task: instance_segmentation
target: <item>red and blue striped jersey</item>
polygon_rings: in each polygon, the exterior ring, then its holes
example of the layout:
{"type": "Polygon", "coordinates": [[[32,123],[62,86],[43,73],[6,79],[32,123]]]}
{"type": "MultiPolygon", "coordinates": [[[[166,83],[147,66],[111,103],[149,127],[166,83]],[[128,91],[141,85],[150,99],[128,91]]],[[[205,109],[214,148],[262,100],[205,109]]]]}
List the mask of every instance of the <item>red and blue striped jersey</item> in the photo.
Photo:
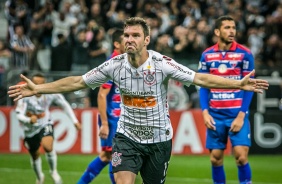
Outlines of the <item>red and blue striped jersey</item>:
{"type": "MultiPolygon", "coordinates": [[[[117,85],[113,83],[114,82],[110,80],[105,83],[101,85],[104,88],[110,89],[110,91],[107,96],[107,117],[109,122],[117,122],[119,119],[121,109],[120,108],[120,103],[121,101],[119,89],[117,85]]],[[[120,54],[118,52],[114,50],[109,59],[110,59],[120,54]]]]}
{"type": "MultiPolygon", "coordinates": [[[[225,50],[223,51],[219,50],[218,44],[215,45],[205,50],[202,54],[199,64],[199,72],[204,73],[208,73],[232,79],[239,80],[251,72],[254,68],[254,59],[252,54],[249,49],[236,42],[233,42],[229,50],[225,50]]],[[[253,92],[248,92],[235,89],[212,89],[200,88],[200,101],[202,110],[208,109],[210,114],[215,117],[222,118],[235,118],[240,111],[247,112],[252,98],[253,92]]]]}

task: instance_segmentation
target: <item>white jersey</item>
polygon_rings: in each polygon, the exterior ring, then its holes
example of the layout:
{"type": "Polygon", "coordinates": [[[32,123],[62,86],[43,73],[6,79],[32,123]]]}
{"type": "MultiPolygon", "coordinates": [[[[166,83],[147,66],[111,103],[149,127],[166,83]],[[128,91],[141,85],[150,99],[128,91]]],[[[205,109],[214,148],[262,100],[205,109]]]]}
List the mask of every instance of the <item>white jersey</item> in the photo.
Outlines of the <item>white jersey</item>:
{"type": "Polygon", "coordinates": [[[51,117],[49,109],[53,102],[59,106],[64,109],[64,110],[74,123],[77,123],[78,121],[71,107],[62,94],[44,94],[39,97],[34,96],[28,97],[21,99],[18,101],[16,109],[17,117],[19,121],[24,127],[25,138],[26,137],[31,137],[38,133],[42,128],[48,124],[52,124],[54,123],[51,117]],[[33,124],[30,123],[30,116],[33,115],[37,115],[38,117],[37,122],[33,124]]]}
{"type": "Polygon", "coordinates": [[[93,88],[97,87],[110,79],[119,87],[121,98],[121,113],[118,125],[117,132],[123,134],[133,140],[140,143],[154,143],[166,141],[172,139],[173,133],[171,123],[169,117],[167,98],[168,82],[170,78],[181,82],[188,86],[194,81],[195,72],[169,58],[149,49],[149,58],[140,67],[136,68],[130,64],[126,53],[115,57],[109,60],[98,67],[90,71],[83,76],[84,81],[89,87],[93,88]]]}

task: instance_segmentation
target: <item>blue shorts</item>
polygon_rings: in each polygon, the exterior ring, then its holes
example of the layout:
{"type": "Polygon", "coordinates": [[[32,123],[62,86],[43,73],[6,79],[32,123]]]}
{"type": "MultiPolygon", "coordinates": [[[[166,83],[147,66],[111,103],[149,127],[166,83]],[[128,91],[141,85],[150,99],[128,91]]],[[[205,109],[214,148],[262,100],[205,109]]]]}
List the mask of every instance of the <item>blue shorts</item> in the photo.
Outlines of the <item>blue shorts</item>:
{"type": "Polygon", "coordinates": [[[246,146],[250,147],[251,145],[251,141],[250,124],[247,115],[244,120],[244,123],[240,131],[235,133],[234,132],[230,132],[230,128],[234,118],[230,119],[225,119],[221,120],[216,118],[214,118],[216,129],[216,130],[207,129],[206,146],[207,149],[225,149],[226,147],[227,142],[228,138],[230,139],[232,147],[240,145],[242,146],[246,146]]]}
{"type": "MultiPolygon", "coordinates": [[[[104,139],[100,138],[101,143],[102,151],[112,151],[112,140],[114,137],[116,133],[117,127],[117,121],[108,121],[109,130],[109,134],[107,139],[104,139]]],[[[101,127],[101,120],[99,116],[98,121],[99,127],[101,127]]]]}

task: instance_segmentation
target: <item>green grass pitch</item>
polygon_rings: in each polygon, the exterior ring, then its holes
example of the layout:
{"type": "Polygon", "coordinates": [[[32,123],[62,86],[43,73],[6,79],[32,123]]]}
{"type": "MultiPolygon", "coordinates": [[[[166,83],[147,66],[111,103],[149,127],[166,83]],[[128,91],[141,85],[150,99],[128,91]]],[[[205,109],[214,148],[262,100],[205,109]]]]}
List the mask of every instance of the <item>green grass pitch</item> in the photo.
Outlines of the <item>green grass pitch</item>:
{"type": "MultiPolygon", "coordinates": [[[[171,159],[168,171],[166,184],[212,184],[209,160],[209,156],[194,156],[196,155],[178,156],[174,155],[171,159]]],[[[0,154],[0,184],[31,184],[35,183],[35,176],[30,166],[29,158],[29,154],[0,154]]],[[[253,177],[253,184],[282,184],[282,155],[271,155],[265,156],[251,155],[249,158],[252,169],[253,177]]],[[[58,170],[63,179],[64,184],[75,184],[91,160],[97,156],[93,155],[58,155],[58,170]]],[[[235,162],[232,156],[226,156],[224,161],[227,180],[227,184],[238,184],[237,177],[237,169],[235,165],[235,162]]],[[[111,184],[107,173],[108,168],[105,168],[100,174],[92,183],[103,184],[111,184]]],[[[45,174],[45,184],[52,184],[52,181],[48,171],[48,165],[43,154],[42,159],[43,170],[45,174]]],[[[140,176],[138,176],[135,184],[142,184],[140,176]]]]}

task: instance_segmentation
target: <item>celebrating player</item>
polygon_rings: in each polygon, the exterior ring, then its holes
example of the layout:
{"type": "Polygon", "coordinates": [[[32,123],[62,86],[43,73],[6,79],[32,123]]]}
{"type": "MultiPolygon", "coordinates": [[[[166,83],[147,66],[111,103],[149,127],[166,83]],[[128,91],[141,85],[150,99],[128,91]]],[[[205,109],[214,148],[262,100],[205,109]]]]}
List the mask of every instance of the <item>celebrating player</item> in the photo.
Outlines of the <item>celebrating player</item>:
{"type": "MultiPolygon", "coordinates": [[[[229,137],[232,145],[234,155],[238,169],[238,175],[240,184],[247,184],[251,183],[251,169],[248,160],[248,156],[249,146],[251,145],[250,134],[250,127],[248,117],[248,110],[254,92],[238,90],[240,89],[228,90],[214,89],[200,88],[200,101],[203,114],[204,122],[207,128],[206,148],[210,150],[210,159],[212,166],[212,176],[214,183],[221,184],[226,182],[223,162],[224,150],[226,147],[228,137],[229,137]]],[[[254,66],[254,59],[249,49],[235,42],[236,28],[235,21],[230,16],[222,16],[216,20],[214,33],[218,38],[218,43],[204,51],[200,61],[199,72],[204,73],[208,73],[224,77],[239,80],[248,75],[252,74],[250,78],[254,77],[252,73],[254,66]]]]}
{"type": "Polygon", "coordinates": [[[94,88],[99,86],[110,79],[119,87],[121,98],[121,112],[116,134],[113,140],[112,157],[112,163],[116,184],[133,184],[139,171],[145,184],[165,183],[166,175],[171,154],[172,144],[172,128],[168,112],[167,97],[168,82],[170,78],[181,82],[187,85],[194,84],[208,88],[225,88],[240,89],[262,93],[269,85],[267,81],[258,79],[250,79],[250,76],[254,74],[254,71],[247,75],[242,80],[235,80],[209,74],[205,74],[197,73],[182,65],[177,63],[173,59],[151,50],[147,50],[147,46],[150,42],[150,29],[145,20],[139,17],[132,17],[125,20],[124,29],[124,34],[125,54],[114,57],[96,68],[81,76],[74,76],[68,77],[49,83],[37,85],[21,74],[21,77],[28,83],[21,85],[10,86],[8,93],[10,97],[14,97],[16,101],[22,98],[38,94],[67,92],[78,90],[89,87],[94,88]]]}
{"type": "MultiPolygon", "coordinates": [[[[37,95],[18,100],[16,108],[17,117],[19,121],[24,127],[24,145],[28,150],[31,156],[31,165],[36,175],[36,184],[44,184],[44,175],[42,171],[41,159],[40,154],[40,146],[41,144],[45,152],[46,158],[50,168],[50,173],[53,180],[55,184],[61,184],[62,180],[60,176],[57,171],[57,155],[53,147],[53,133],[54,131],[53,122],[51,118],[49,109],[52,103],[54,103],[62,107],[67,114],[71,119],[77,129],[80,129],[80,125],[70,105],[61,94],[35,94],[37,95]]],[[[33,83],[39,85],[45,83],[45,77],[40,73],[33,75],[32,80],[33,83]]]]}

